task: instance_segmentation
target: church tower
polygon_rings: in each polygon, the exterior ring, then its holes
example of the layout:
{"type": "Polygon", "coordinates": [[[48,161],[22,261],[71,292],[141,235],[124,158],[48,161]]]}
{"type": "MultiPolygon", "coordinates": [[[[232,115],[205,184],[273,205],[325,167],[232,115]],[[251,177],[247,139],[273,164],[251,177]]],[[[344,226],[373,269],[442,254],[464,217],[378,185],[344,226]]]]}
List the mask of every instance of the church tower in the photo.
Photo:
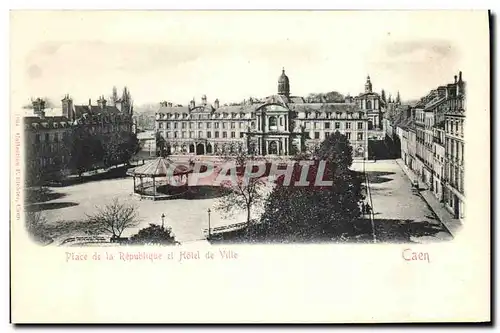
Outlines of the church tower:
{"type": "Polygon", "coordinates": [[[131,114],[132,108],[132,102],[130,93],[127,87],[124,87],[121,100],[121,110],[122,112],[127,114],[131,114]]]}
{"type": "Polygon", "coordinates": [[[286,75],[285,73],[285,69],[283,67],[281,76],[279,77],[278,84],[278,93],[279,95],[283,95],[288,97],[290,94],[290,90],[289,79],[286,75]]]}
{"type": "Polygon", "coordinates": [[[372,84],[370,80],[370,76],[368,74],[367,78],[367,82],[365,84],[365,93],[372,93],[372,84]]]}

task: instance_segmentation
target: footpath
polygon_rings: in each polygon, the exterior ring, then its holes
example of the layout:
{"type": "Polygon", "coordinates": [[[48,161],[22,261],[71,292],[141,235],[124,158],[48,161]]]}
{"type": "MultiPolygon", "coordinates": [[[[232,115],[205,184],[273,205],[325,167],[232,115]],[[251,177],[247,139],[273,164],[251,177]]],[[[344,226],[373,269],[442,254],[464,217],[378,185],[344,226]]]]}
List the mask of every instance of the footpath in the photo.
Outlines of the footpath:
{"type": "MultiPolygon", "coordinates": [[[[456,234],[461,228],[462,224],[459,219],[455,219],[452,214],[448,211],[428,189],[426,186],[421,185],[422,181],[419,181],[419,194],[429,206],[436,215],[440,221],[446,227],[454,238],[456,234]]],[[[417,175],[405,165],[402,159],[396,159],[396,162],[408,177],[412,183],[416,180],[419,180],[417,175]]]]}

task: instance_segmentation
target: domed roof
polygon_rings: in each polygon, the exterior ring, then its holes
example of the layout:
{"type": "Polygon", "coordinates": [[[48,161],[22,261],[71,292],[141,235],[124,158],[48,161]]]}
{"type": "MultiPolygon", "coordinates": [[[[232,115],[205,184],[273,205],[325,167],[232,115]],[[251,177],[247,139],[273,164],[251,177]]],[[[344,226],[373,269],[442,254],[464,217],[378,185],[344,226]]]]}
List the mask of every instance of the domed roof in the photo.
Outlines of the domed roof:
{"type": "Polygon", "coordinates": [[[286,76],[284,68],[283,68],[281,76],[279,77],[278,84],[278,94],[280,95],[284,95],[288,96],[290,93],[290,89],[289,78],[286,76]]]}
{"type": "Polygon", "coordinates": [[[279,78],[278,82],[281,83],[289,83],[289,79],[285,73],[285,69],[283,67],[282,72],[282,73],[280,77],[279,78]]]}

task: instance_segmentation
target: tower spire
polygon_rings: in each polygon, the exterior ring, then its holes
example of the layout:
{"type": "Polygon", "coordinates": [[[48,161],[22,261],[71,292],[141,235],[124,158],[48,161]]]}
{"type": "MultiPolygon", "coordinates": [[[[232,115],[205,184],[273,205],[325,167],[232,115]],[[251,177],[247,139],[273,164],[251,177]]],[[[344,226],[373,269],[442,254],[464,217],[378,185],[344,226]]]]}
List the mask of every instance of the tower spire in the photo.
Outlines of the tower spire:
{"type": "Polygon", "coordinates": [[[372,91],[372,84],[370,79],[370,75],[368,75],[367,78],[367,80],[365,84],[365,93],[371,93],[372,91]]]}
{"type": "Polygon", "coordinates": [[[289,78],[286,76],[284,67],[282,67],[282,73],[278,81],[278,94],[281,95],[289,96],[290,94],[290,89],[289,78]]]}

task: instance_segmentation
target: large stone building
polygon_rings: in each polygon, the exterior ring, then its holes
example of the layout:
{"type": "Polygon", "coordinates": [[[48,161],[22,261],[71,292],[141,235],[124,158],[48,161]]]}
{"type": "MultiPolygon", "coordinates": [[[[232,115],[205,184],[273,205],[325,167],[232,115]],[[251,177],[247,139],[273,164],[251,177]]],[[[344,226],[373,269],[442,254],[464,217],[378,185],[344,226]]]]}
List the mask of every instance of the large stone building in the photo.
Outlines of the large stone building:
{"type": "Polygon", "coordinates": [[[401,157],[406,165],[416,174],[418,178],[450,212],[457,219],[463,219],[465,210],[464,177],[464,143],[463,134],[465,115],[465,85],[461,72],[455,78],[454,82],[437,88],[425,96],[413,107],[409,108],[407,112],[402,114],[397,118],[398,122],[391,125],[397,128],[397,134],[401,143],[401,157]]]}
{"type": "Polygon", "coordinates": [[[273,155],[284,156],[312,149],[331,134],[337,131],[347,136],[353,147],[354,158],[363,158],[368,156],[367,147],[370,133],[378,131],[381,125],[380,121],[384,108],[379,95],[372,92],[370,79],[368,78],[365,92],[355,98],[347,97],[344,103],[329,103],[325,101],[317,103],[307,103],[303,97],[290,94],[290,81],[284,69],[279,77],[277,94],[258,100],[251,98],[239,104],[221,105],[217,98],[212,104],[207,102],[207,97],[203,96],[199,105],[192,99],[187,106],[163,102],[156,115],[155,129],[166,139],[169,153],[176,155],[194,154],[199,155],[210,155],[238,149],[247,149],[259,155],[273,155]]]}
{"type": "MultiPolygon", "coordinates": [[[[76,134],[84,132],[97,140],[113,133],[134,133],[132,100],[129,92],[125,87],[122,98],[112,101],[112,105],[108,105],[106,100],[102,95],[95,106],[90,99],[88,105],[74,105],[72,100],[67,94],[62,100],[62,116],[45,116],[45,101],[39,98],[32,101],[33,115],[24,117],[24,144],[25,160],[27,164],[27,174],[43,171],[44,178],[51,178],[73,172],[72,167],[69,162],[72,152],[71,146],[76,134]]],[[[102,165],[94,165],[98,167],[102,165]]]]}

